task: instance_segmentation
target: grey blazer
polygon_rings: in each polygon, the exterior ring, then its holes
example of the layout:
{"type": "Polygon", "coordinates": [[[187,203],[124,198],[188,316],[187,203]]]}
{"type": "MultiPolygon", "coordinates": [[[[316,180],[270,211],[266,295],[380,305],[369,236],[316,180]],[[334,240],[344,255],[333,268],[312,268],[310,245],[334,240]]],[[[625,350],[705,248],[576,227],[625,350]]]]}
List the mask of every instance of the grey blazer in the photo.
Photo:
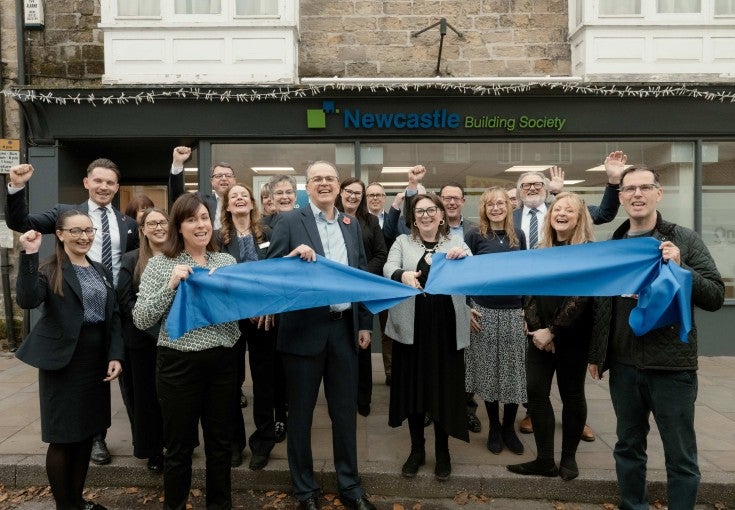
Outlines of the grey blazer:
{"type": "MultiPolygon", "coordinates": [[[[410,297],[389,310],[385,333],[398,342],[410,345],[414,343],[414,329],[415,297],[410,297]]],[[[408,235],[399,235],[391,248],[384,269],[384,276],[390,278],[397,269],[415,270],[420,259],[424,254],[424,249],[408,235]]],[[[452,301],[455,309],[457,350],[465,348],[470,344],[470,310],[464,295],[451,295],[452,301]]],[[[453,247],[460,247],[469,255],[473,255],[464,240],[456,236],[451,236],[436,251],[445,253],[453,247]]]]}

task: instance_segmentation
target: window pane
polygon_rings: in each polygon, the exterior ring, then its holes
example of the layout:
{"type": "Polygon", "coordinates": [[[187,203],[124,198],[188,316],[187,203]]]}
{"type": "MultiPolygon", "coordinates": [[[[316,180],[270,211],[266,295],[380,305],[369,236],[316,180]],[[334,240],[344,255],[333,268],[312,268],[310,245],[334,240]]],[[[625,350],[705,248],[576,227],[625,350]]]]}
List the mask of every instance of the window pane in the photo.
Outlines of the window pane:
{"type": "Polygon", "coordinates": [[[278,15],[278,0],[237,0],[236,7],[236,14],[241,16],[264,15],[278,15]]]}
{"type": "Polygon", "coordinates": [[[600,0],[599,9],[599,15],[637,15],[641,13],[641,4],[640,0],[600,0]]]}
{"type": "Polygon", "coordinates": [[[657,13],[699,13],[701,10],[701,0],[657,0],[657,13]]]}
{"type": "Polygon", "coordinates": [[[123,16],[160,16],[160,0],[118,0],[118,15],[123,16]]]}
{"type": "Polygon", "coordinates": [[[735,14],[735,0],[716,0],[715,5],[715,15],[731,15],[735,14]]]}
{"type": "Polygon", "coordinates": [[[732,205],[735,201],[735,175],[732,171],[735,160],[735,143],[731,142],[707,143],[703,145],[702,224],[702,238],[710,251],[725,282],[727,298],[735,298],[735,218],[732,213],[732,205]]]}
{"type": "Polygon", "coordinates": [[[175,14],[219,14],[221,11],[221,0],[175,0],[175,14]]]}

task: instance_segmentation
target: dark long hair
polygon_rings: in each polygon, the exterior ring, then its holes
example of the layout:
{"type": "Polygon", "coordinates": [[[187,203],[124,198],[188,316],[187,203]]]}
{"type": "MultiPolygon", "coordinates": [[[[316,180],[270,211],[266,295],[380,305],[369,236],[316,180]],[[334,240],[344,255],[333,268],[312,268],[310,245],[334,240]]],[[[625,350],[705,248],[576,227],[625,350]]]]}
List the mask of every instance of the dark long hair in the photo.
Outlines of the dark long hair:
{"type": "Polygon", "coordinates": [[[364,183],[360,180],[354,177],[349,177],[344,179],[340,185],[340,192],[336,198],[335,205],[339,211],[344,212],[344,207],[342,203],[341,192],[348,186],[354,183],[359,183],[362,190],[362,195],[354,216],[359,220],[362,225],[368,224],[370,214],[367,208],[366,197],[366,188],[364,183]]]}
{"type": "Polygon", "coordinates": [[[149,240],[143,233],[145,222],[150,213],[156,212],[164,216],[164,217],[169,223],[168,229],[171,229],[170,219],[164,210],[156,207],[152,207],[145,210],[141,218],[141,222],[139,226],[139,234],[140,242],[139,255],[134,269],[133,278],[134,283],[139,284],[140,282],[140,278],[149,260],[153,255],[149,240]]]}
{"type": "MultiPolygon", "coordinates": [[[[69,259],[64,249],[64,244],[56,235],[56,241],[53,255],[46,259],[39,269],[39,270],[45,274],[50,285],[51,291],[56,294],[63,297],[63,282],[62,265],[69,259]]],[[[55,231],[61,231],[64,227],[68,218],[79,215],[89,218],[87,214],[75,209],[65,211],[58,216],[55,226],[55,231]]]]}
{"type": "Polygon", "coordinates": [[[155,207],[154,203],[147,195],[143,194],[139,194],[132,198],[125,209],[125,215],[137,221],[137,215],[138,211],[140,211],[155,207]]]}
{"type": "MultiPolygon", "coordinates": [[[[209,211],[203,199],[198,195],[191,193],[183,193],[174,203],[171,210],[169,228],[166,240],[162,248],[162,252],[166,257],[173,258],[179,255],[185,248],[183,237],[178,230],[186,219],[194,216],[199,208],[202,205],[209,211]]],[[[214,252],[218,252],[218,244],[213,234],[210,240],[206,247],[206,251],[214,252]]]]}
{"type": "Polygon", "coordinates": [[[227,189],[223,195],[222,205],[220,213],[220,217],[221,227],[220,232],[222,244],[229,245],[234,227],[234,223],[232,217],[232,213],[227,209],[229,200],[229,195],[231,191],[235,186],[239,186],[247,190],[250,196],[252,207],[250,214],[250,227],[252,231],[254,240],[258,243],[262,243],[265,239],[262,227],[260,223],[261,216],[255,199],[251,187],[245,184],[240,183],[236,183],[227,189]]]}

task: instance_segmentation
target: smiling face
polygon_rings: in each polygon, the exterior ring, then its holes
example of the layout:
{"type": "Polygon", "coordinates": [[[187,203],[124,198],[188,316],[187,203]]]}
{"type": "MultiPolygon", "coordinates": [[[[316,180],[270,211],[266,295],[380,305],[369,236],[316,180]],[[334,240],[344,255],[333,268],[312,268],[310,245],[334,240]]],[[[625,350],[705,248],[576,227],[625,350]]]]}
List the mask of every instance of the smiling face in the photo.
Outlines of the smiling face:
{"type": "Polygon", "coordinates": [[[104,207],[110,204],[119,188],[118,178],[115,172],[109,168],[99,167],[94,167],[83,180],[84,187],[88,190],[90,199],[98,205],[104,207]]]}
{"type": "Polygon", "coordinates": [[[244,186],[234,185],[227,193],[227,203],[226,210],[230,212],[233,216],[245,216],[250,214],[253,208],[252,198],[248,190],[244,186]]]}
{"type": "Polygon", "coordinates": [[[288,180],[283,180],[272,186],[272,193],[271,195],[274,207],[277,212],[287,212],[294,209],[296,194],[295,190],[292,185],[288,180]]]}
{"type": "Polygon", "coordinates": [[[422,198],[413,204],[414,219],[417,228],[422,239],[426,241],[436,241],[440,223],[444,218],[444,213],[433,201],[427,198],[422,198]]]}
{"type": "Polygon", "coordinates": [[[518,184],[520,201],[528,208],[537,208],[546,201],[547,193],[544,177],[536,174],[530,174],[521,177],[518,184]]]}
{"type": "Polygon", "coordinates": [[[504,229],[504,223],[508,213],[508,203],[503,192],[492,192],[483,197],[484,208],[484,212],[490,225],[493,230],[500,230],[504,229]]]}
{"type": "Polygon", "coordinates": [[[446,211],[447,220],[449,221],[450,225],[457,225],[461,219],[463,206],[465,202],[465,199],[461,188],[453,186],[444,186],[441,190],[440,196],[444,204],[446,211]]]}
{"type": "Polygon", "coordinates": [[[218,196],[222,196],[226,190],[236,182],[234,172],[232,168],[221,166],[215,166],[212,171],[211,180],[212,189],[218,196]]]}
{"type": "Polygon", "coordinates": [[[62,230],[57,230],[56,235],[63,244],[65,251],[70,258],[74,259],[85,256],[91,248],[95,235],[84,232],[93,229],[92,220],[86,215],[79,214],[67,217],[62,226],[62,230]]]}
{"type": "Polygon", "coordinates": [[[263,214],[268,215],[275,214],[276,210],[273,199],[266,189],[261,191],[261,202],[263,214]]]}
{"type": "Polygon", "coordinates": [[[572,201],[568,198],[562,198],[554,202],[550,214],[550,224],[552,228],[556,233],[557,240],[562,241],[568,241],[573,234],[579,220],[579,216],[580,212],[572,201]]]}
{"type": "Polygon", "coordinates": [[[663,191],[655,182],[654,174],[646,170],[636,170],[626,174],[620,184],[619,198],[630,220],[632,229],[639,231],[652,229],[655,225],[657,204],[662,198],[663,191]],[[645,188],[653,186],[650,190],[644,191],[641,186],[645,188]]]}
{"type": "Polygon", "coordinates": [[[142,221],[142,234],[146,237],[153,248],[160,248],[166,239],[168,230],[168,220],[164,215],[157,211],[151,211],[142,221]]]}
{"type": "Polygon", "coordinates": [[[213,229],[208,210],[205,205],[200,204],[194,215],[184,219],[181,224],[179,231],[183,240],[185,251],[199,251],[206,248],[211,238],[213,229]]]}
{"type": "Polygon", "coordinates": [[[342,205],[346,213],[353,215],[355,214],[362,200],[364,199],[363,194],[363,189],[360,183],[355,182],[348,185],[343,188],[340,193],[342,205]]]}
{"type": "Polygon", "coordinates": [[[369,185],[366,191],[367,195],[367,204],[369,211],[373,214],[378,215],[385,210],[385,192],[382,186],[373,184],[375,185],[369,185]]]}
{"type": "Polygon", "coordinates": [[[335,168],[326,163],[315,163],[309,169],[307,173],[307,183],[306,187],[307,193],[312,203],[318,208],[326,213],[332,209],[339,191],[339,178],[335,168]]]}

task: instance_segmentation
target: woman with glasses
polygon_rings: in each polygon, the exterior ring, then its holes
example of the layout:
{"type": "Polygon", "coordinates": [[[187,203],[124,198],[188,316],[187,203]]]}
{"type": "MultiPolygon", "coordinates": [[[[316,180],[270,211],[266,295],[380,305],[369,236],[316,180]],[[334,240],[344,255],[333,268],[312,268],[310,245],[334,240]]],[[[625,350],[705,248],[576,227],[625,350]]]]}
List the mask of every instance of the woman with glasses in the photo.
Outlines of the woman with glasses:
{"type": "Polygon", "coordinates": [[[42,305],[41,317],[16,353],[18,359],[39,369],[39,393],[42,441],[49,443],[46,458],[46,470],[57,510],[102,510],[104,506],[83,500],[83,493],[94,436],[98,431],[107,429],[111,425],[110,381],[118,377],[122,371],[121,361],[124,357],[120,320],[111,274],[103,265],[90,260],[87,256],[96,232],[88,215],[76,210],[69,210],[59,215],[55,228],[56,242],[54,254],[39,267],[39,251],[43,236],[32,229],[20,236],[21,247],[16,291],[18,304],[27,310],[42,305]]]}
{"type": "Polygon", "coordinates": [[[133,322],[132,312],[137,300],[141,276],[151,258],[161,254],[168,232],[168,217],[163,210],[156,208],[147,208],[139,217],[140,248],[123,255],[118,280],[117,294],[122,321],[125,350],[125,370],[121,379],[125,382],[120,386],[131,423],[134,457],[141,459],[148,459],[147,466],[150,471],[159,472],[163,470],[163,422],[155,384],[156,364],[156,343],[161,325],[159,321],[146,330],[138,329],[133,322]]]}
{"type": "MultiPolygon", "coordinates": [[[[429,413],[434,423],[435,447],[435,475],[438,480],[447,480],[451,473],[451,462],[448,445],[449,436],[469,442],[465,408],[464,348],[469,345],[470,313],[465,296],[419,294],[406,300],[390,309],[386,329],[389,336],[394,339],[389,414],[389,426],[398,427],[408,418],[411,443],[410,453],[402,468],[402,476],[414,477],[426,461],[424,431],[424,416],[429,413]]],[[[434,195],[418,194],[412,202],[410,208],[411,233],[398,236],[389,253],[384,269],[385,276],[420,290],[426,283],[434,255],[438,252],[445,253],[448,259],[458,259],[472,254],[462,238],[450,235],[441,198],[434,195]]]]}
{"type": "MultiPolygon", "coordinates": [[[[576,478],[579,473],[576,461],[576,453],[585,423],[587,411],[584,389],[588,348],[591,336],[592,318],[592,297],[529,296],[525,302],[525,319],[528,330],[527,377],[528,411],[532,420],[538,458],[529,462],[507,466],[509,471],[520,474],[552,477],[559,476],[566,481],[576,478]],[[551,384],[555,372],[560,396],[563,404],[561,458],[558,469],[554,459],[554,442],[555,418],[550,399],[551,384]]],[[[543,237],[538,248],[545,248],[593,242],[592,222],[589,212],[580,196],[574,193],[563,192],[557,196],[544,220],[543,237]]]]}
{"type": "MultiPolygon", "coordinates": [[[[466,368],[466,390],[477,394],[484,400],[490,423],[487,447],[490,452],[496,455],[502,453],[503,443],[512,452],[519,455],[525,451],[513,428],[519,404],[525,403],[527,398],[526,387],[525,356],[526,345],[521,296],[472,296],[473,318],[470,346],[465,350],[466,368]],[[500,420],[499,401],[504,402],[502,427],[500,420]]],[[[527,249],[523,231],[513,225],[511,200],[507,193],[502,187],[492,187],[484,192],[479,203],[479,227],[471,230],[465,235],[465,240],[474,255],[514,251],[527,249]]]]}
{"type": "MultiPolygon", "coordinates": [[[[201,421],[206,459],[206,507],[211,508],[231,508],[231,448],[232,428],[231,405],[233,392],[236,387],[236,362],[232,349],[240,334],[237,322],[225,322],[188,331],[176,340],[170,339],[165,327],[160,328],[157,345],[157,388],[164,426],[165,455],[164,464],[164,508],[185,509],[191,485],[193,450],[198,441],[198,426],[201,421]]],[[[204,198],[186,192],[173,203],[166,240],[161,247],[162,254],[150,259],[141,277],[138,298],[133,310],[134,325],[143,331],[159,323],[164,325],[179,286],[197,268],[210,271],[236,263],[232,256],[218,251],[213,235],[213,224],[204,198]]]]}
{"type": "MultiPolygon", "coordinates": [[[[381,275],[387,258],[387,249],[378,218],[368,212],[364,182],[354,177],[350,177],[343,180],[340,186],[340,193],[337,197],[335,205],[339,211],[344,212],[357,218],[361,228],[364,248],[366,255],[368,271],[374,274],[381,275]]],[[[367,417],[370,413],[372,389],[372,375],[371,348],[368,344],[367,349],[360,349],[358,355],[358,396],[357,405],[358,413],[367,417]]]]}
{"type": "MultiPolygon", "coordinates": [[[[231,466],[236,467],[242,463],[242,453],[245,447],[245,425],[241,408],[241,393],[245,378],[245,351],[249,351],[249,361],[253,385],[253,416],[256,428],[248,439],[252,454],[249,466],[250,470],[259,470],[266,466],[275,443],[274,395],[276,348],[276,330],[273,324],[273,315],[239,320],[241,335],[234,347],[235,356],[237,360],[237,383],[231,404],[235,427],[232,448],[231,466]]],[[[238,263],[265,260],[270,237],[270,229],[260,224],[260,215],[250,187],[244,184],[236,184],[224,192],[221,213],[222,227],[217,233],[222,252],[231,254],[238,263]]]]}

